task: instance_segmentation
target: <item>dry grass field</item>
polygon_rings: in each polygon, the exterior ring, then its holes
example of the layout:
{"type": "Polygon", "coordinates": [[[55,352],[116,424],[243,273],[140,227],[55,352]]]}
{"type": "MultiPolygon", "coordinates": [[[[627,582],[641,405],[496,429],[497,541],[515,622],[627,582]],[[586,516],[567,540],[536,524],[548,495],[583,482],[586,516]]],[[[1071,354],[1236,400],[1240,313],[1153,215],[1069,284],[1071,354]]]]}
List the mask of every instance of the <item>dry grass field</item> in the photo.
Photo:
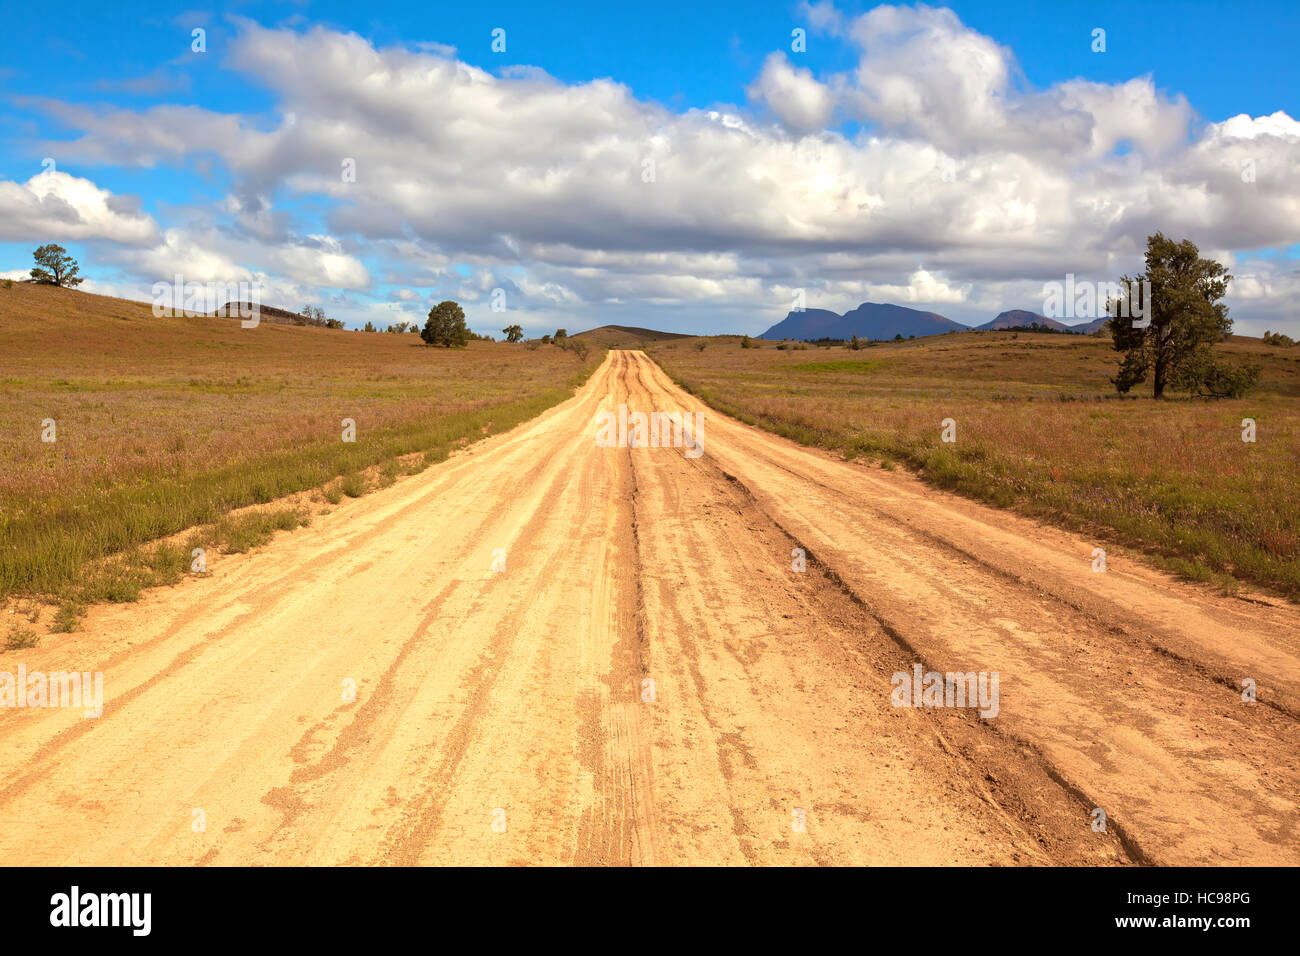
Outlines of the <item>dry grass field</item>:
{"type": "Polygon", "coordinates": [[[64,622],[72,627],[77,606],[89,601],[132,599],[142,586],[169,581],[190,566],[189,551],[174,545],[137,554],[134,549],[192,527],[211,525],[203,540],[237,551],[300,519],[292,513],[259,513],[234,521],[229,512],[316,487],[332,502],[441,459],[457,444],[512,426],[569,396],[603,356],[596,349],[583,361],[556,348],[473,342],[466,351],[426,348],[417,336],[302,328],[270,324],[244,330],[235,318],[155,318],[149,305],[45,286],[16,284],[0,291],[0,558],[0,595],[51,595],[72,607],[64,622]],[[109,573],[89,573],[90,562],[125,553],[132,559],[109,573]],[[355,442],[343,441],[343,419],[355,421],[355,442]],[[54,442],[42,441],[46,419],[54,420],[54,442]]]}
{"type": "Polygon", "coordinates": [[[1143,549],[1154,563],[1193,579],[1217,581],[1229,590],[1246,581],[1300,600],[1300,348],[1281,349],[1236,336],[1221,348],[1233,358],[1260,361],[1264,370],[1260,387],[1243,400],[1205,401],[1178,396],[1156,403],[1149,392],[1121,398],[1109,382],[1118,361],[1108,339],[1049,334],[963,333],[864,348],[741,348],[736,337],[722,337],[650,346],[650,353],[676,381],[719,410],[797,441],[877,461],[886,469],[901,464],[944,488],[1097,536],[1100,546],[1113,541],[1143,549]],[[941,422],[949,417],[956,422],[956,442],[941,442],[941,422]],[[1243,418],[1257,422],[1257,442],[1243,442],[1243,418]]]}

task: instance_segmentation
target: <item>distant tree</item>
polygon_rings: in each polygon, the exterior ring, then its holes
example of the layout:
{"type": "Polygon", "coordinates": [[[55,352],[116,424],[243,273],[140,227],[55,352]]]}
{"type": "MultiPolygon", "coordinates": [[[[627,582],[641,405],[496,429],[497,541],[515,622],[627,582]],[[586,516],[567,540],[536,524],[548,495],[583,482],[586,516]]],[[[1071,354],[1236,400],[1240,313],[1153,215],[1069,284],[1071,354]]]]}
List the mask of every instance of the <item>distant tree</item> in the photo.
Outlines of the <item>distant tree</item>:
{"type": "Polygon", "coordinates": [[[523,331],[521,325],[515,324],[509,326],[502,330],[507,342],[514,343],[521,341],[523,337],[523,331]]]}
{"type": "Polygon", "coordinates": [[[549,334],[541,336],[541,344],[550,344],[552,340],[551,341],[551,336],[549,334]]]}
{"type": "Polygon", "coordinates": [[[455,301],[448,300],[440,303],[429,311],[427,320],[421,335],[422,339],[429,345],[441,345],[448,348],[455,347],[463,347],[468,343],[469,333],[463,310],[455,301]]]}
{"type": "Polygon", "coordinates": [[[1144,273],[1136,277],[1121,277],[1121,299],[1107,301],[1114,350],[1125,353],[1116,376],[1110,379],[1120,393],[1126,393],[1152,373],[1154,398],[1161,399],[1168,385],[1196,390],[1233,374],[1216,363],[1212,346],[1226,338],[1233,324],[1222,301],[1232,278],[1221,263],[1200,257],[1197,247],[1188,239],[1177,243],[1158,232],[1148,238],[1144,273]],[[1147,327],[1136,327],[1133,318],[1144,304],[1147,327]],[[1148,301],[1142,303],[1137,300],[1144,283],[1149,283],[1148,301]]]}
{"type": "Polygon", "coordinates": [[[30,270],[31,279],[38,284],[48,284],[64,287],[74,287],[84,281],[83,277],[78,276],[79,268],[77,261],[67,253],[66,249],[56,244],[46,244],[37,248],[33,253],[36,266],[30,270]]]}
{"type": "Polygon", "coordinates": [[[408,332],[414,328],[414,324],[406,321],[402,321],[397,323],[389,325],[386,329],[386,333],[401,334],[408,332]]]}
{"type": "Polygon", "coordinates": [[[378,332],[372,321],[367,321],[363,327],[362,331],[369,332],[378,332]]]}
{"type": "Polygon", "coordinates": [[[1291,337],[1282,333],[1274,333],[1266,330],[1263,335],[1263,343],[1273,346],[1290,348],[1297,344],[1291,337]]]}
{"type": "Polygon", "coordinates": [[[894,336],[894,341],[903,341],[903,337],[901,333],[897,333],[895,337],[894,336]]]}
{"type": "Polygon", "coordinates": [[[553,342],[558,345],[562,345],[567,338],[567,329],[561,328],[556,330],[552,338],[553,342]]]}
{"type": "Polygon", "coordinates": [[[862,346],[857,335],[853,335],[849,344],[849,348],[852,350],[860,350],[862,346]]]}
{"type": "Polygon", "coordinates": [[[741,349],[750,349],[755,348],[755,344],[747,334],[742,337],[740,345],[741,349]]]}

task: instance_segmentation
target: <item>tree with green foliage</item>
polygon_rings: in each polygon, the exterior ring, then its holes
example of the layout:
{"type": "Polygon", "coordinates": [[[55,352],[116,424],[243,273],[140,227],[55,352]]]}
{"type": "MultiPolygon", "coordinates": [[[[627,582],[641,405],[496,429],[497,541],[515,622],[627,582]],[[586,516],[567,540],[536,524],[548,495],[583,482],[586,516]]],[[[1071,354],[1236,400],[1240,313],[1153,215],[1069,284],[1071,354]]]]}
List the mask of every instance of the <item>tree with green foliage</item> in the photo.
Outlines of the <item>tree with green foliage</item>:
{"type": "Polygon", "coordinates": [[[1125,353],[1116,376],[1110,379],[1120,393],[1126,393],[1152,375],[1154,398],[1161,399],[1169,386],[1213,394],[1226,385],[1233,391],[1250,386],[1249,376],[1218,364],[1212,346],[1228,337],[1233,324],[1223,300],[1232,277],[1222,263],[1200,257],[1198,248],[1189,239],[1177,243],[1158,232],[1148,238],[1144,273],[1136,277],[1122,276],[1120,298],[1107,301],[1114,350],[1125,353]],[[1139,302],[1144,290],[1147,302],[1139,302]],[[1144,316],[1141,324],[1133,317],[1144,316]]]}
{"type": "Polygon", "coordinates": [[[505,327],[502,331],[506,337],[506,341],[510,343],[516,343],[522,340],[523,336],[523,331],[521,325],[516,324],[505,327]]]}
{"type": "Polygon", "coordinates": [[[755,348],[755,344],[747,334],[742,337],[740,345],[741,349],[750,349],[755,348]]]}
{"type": "Polygon", "coordinates": [[[848,347],[852,350],[860,350],[862,346],[857,335],[855,333],[852,337],[848,347]]]}
{"type": "Polygon", "coordinates": [[[561,345],[566,338],[567,340],[567,329],[561,328],[556,330],[552,338],[556,345],[561,345]]]}
{"type": "Polygon", "coordinates": [[[447,300],[440,303],[429,311],[427,320],[421,335],[422,339],[429,345],[441,345],[448,348],[455,347],[459,348],[467,345],[469,338],[469,332],[463,311],[456,301],[447,300]]]}
{"type": "Polygon", "coordinates": [[[53,243],[40,246],[33,253],[36,266],[29,271],[33,281],[39,284],[47,284],[62,287],[74,287],[82,283],[85,278],[78,276],[79,268],[77,261],[61,246],[53,243]]]}

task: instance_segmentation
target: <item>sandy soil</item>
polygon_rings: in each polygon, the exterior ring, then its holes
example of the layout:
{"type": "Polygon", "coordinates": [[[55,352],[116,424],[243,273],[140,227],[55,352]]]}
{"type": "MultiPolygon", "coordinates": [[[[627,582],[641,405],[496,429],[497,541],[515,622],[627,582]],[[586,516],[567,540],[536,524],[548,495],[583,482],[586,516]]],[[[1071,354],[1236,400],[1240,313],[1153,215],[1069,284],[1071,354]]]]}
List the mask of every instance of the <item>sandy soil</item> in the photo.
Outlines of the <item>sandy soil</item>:
{"type": "Polygon", "coordinates": [[[0,656],[0,671],[102,671],[106,704],[97,720],[70,708],[0,708],[0,852],[10,864],[953,864],[1300,863],[1300,646],[1300,611],[1285,603],[1220,597],[1110,554],[1106,573],[1092,572],[1092,542],[930,489],[908,475],[839,461],[705,410],[702,458],[675,448],[598,447],[595,414],[626,403],[632,411],[704,411],[641,353],[614,352],[573,400],[418,475],[343,506],[255,553],[214,560],[209,577],[149,593],[138,605],[92,609],[85,631],[0,656]],[[893,707],[892,674],[924,670],[998,673],[999,709],[893,707]],[[1255,680],[1259,700],[1242,701],[1241,679],[1255,680]],[[806,572],[792,570],[794,548],[807,552],[806,572]],[[1093,808],[1106,811],[1106,831],[1093,830],[1093,808]]]}

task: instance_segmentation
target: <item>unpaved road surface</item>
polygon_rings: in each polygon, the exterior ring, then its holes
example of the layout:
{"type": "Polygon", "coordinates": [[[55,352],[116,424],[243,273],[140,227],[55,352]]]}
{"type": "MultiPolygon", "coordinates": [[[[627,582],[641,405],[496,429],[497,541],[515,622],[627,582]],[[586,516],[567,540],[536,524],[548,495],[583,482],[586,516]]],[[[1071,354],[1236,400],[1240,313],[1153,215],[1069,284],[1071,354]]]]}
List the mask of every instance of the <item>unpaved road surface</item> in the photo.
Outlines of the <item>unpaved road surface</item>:
{"type": "Polygon", "coordinates": [[[599,410],[703,411],[641,353],[614,352],[571,401],[397,485],[346,504],[256,553],[215,560],[209,577],[149,593],[138,605],[93,609],[84,631],[0,655],[0,669],[102,671],[106,704],[97,720],[71,708],[0,708],[0,856],[12,864],[953,864],[1300,863],[1299,613],[1289,605],[1222,598],[1111,556],[1106,573],[1092,572],[1092,543],[928,488],[908,476],[840,461],[706,411],[700,458],[676,448],[599,447],[595,438],[599,410]],[[999,674],[998,714],[984,719],[972,707],[893,707],[892,674],[926,670],[999,674]],[[1242,679],[1254,680],[1258,701],[1242,701],[1242,679]]]}

